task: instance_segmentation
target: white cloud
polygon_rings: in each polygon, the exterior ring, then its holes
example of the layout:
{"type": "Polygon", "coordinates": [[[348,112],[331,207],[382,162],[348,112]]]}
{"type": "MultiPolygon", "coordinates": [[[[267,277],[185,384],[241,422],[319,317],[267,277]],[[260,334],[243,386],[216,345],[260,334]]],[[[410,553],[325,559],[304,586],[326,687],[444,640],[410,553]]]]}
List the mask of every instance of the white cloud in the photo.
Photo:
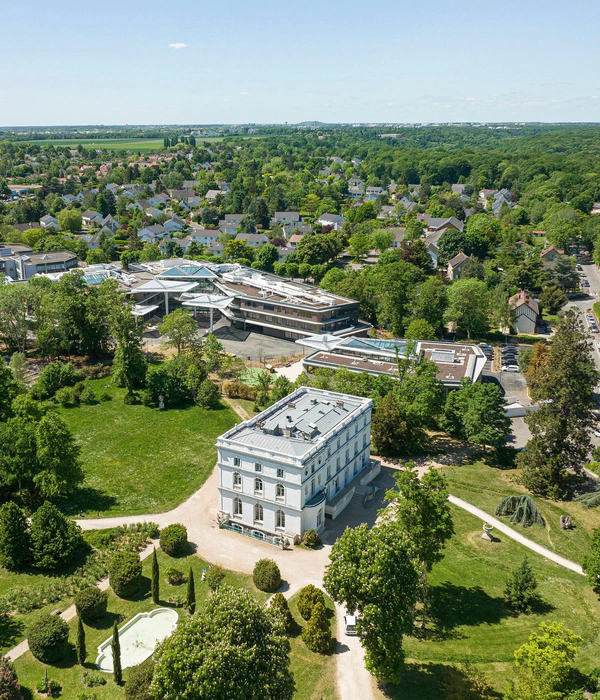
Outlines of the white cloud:
{"type": "Polygon", "coordinates": [[[169,47],[175,49],[182,49],[187,47],[189,45],[179,42],[181,43],[172,43],[168,44],[169,47]]]}
{"type": "Polygon", "coordinates": [[[244,91],[243,91],[238,94],[242,95],[248,95],[251,93],[244,91]]]}

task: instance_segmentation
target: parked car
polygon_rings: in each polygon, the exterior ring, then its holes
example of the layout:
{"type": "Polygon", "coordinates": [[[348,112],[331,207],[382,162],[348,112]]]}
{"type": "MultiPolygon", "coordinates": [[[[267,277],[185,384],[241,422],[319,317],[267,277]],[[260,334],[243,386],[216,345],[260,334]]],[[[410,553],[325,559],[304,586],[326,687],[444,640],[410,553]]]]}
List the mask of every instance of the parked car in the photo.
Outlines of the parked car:
{"type": "Polygon", "coordinates": [[[598,437],[599,439],[600,437],[600,431],[596,430],[593,431],[594,436],[598,437]]]}
{"type": "Polygon", "coordinates": [[[501,371],[506,372],[511,372],[515,373],[520,371],[519,370],[518,365],[504,365],[501,367],[501,371]]]}
{"type": "Polygon", "coordinates": [[[344,615],[344,626],[345,634],[350,636],[354,636],[357,634],[356,629],[356,618],[354,615],[350,615],[346,614],[348,615],[344,615]]]}

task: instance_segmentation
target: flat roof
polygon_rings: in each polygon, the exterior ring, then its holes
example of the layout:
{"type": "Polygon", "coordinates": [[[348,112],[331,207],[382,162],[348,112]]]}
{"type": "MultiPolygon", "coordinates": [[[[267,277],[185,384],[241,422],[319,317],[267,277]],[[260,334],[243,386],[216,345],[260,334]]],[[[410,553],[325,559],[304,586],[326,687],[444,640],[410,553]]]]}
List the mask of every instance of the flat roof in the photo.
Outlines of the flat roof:
{"type": "Polygon", "coordinates": [[[263,450],[294,458],[303,458],[316,448],[328,435],[348,419],[372,406],[372,401],[369,399],[303,386],[250,420],[236,426],[217,439],[217,446],[228,447],[232,449],[263,450]]]}

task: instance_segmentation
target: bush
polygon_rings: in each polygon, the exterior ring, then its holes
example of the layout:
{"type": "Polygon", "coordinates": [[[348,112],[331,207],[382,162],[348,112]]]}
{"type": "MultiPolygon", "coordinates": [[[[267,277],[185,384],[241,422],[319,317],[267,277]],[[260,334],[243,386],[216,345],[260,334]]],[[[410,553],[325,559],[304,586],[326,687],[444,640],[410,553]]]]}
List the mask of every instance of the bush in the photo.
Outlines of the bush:
{"type": "Polygon", "coordinates": [[[219,406],[220,400],[220,394],[219,390],[214,383],[210,379],[206,379],[201,383],[196,399],[196,403],[206,409],[213,409],[219,406]]]}
{"type": "Polygon", "coordinates": [[[89,671],[85,671],[82,675],[82,681],[85,686],[90,688],[102,686],[106,684],[106,678],[101,672],[89,671]]]}
{"type": "Polygon", "coordinates": [[[300,590],[297,601],[298,610],[304,620],[309,620],[316,604],[319,603],[325,606],[325,597],[323,591],[311,584],[309,584],[300,590]]]}
{"type": "Polygon", "coordinates": [[[256,562],[253,573],[253,582],[258,589],[265,592],[274,592],[281,586],[281,576],[279,568],[275,561],[268,559],[262,559],[256,562]]]}
{"type": "Polygon", "coordinates": [[[518,568],[512,572],[508,580],[504,593],[507,603],[515,610],[521,612],[531,612],[535,604],[539,601],[539,597],[536,591],[538,586],[536,577],[531,568],[526,557],[518,568]]]}
{"type": "Polygon", "coordinates": [[[75,604],[77,613],[83,621],[87,622],[101,619],[106,614],[108,597],[107,592],[101,590],[94,586],[89,586],[79,591],[75,597],[75,604]]]}
{"type": "Polygon", "coordinates": [[[31,556],[31,544],[26,516],[16,503],[8,501],[0,509],[0,565],[11,570],[17,569],[27,564],[31,556]]]}
{"type": "Polygon", "coordinates": [[[127,393],[124,397],[122,402],[126,405],[136,405],[138,402],[138,398],[136,394],[134,393],[127,393]]]}
{"type": "Polygon", "coordinates": [[[292,634],[295,628],[296,624],[292,614],[287,600],[282,593],[276,593],[271,600],[270,604],[270,608],[283,622],[285,633],[288,636],[292,634]]]}
{"type": "Polygon", "coordinates": [[[0,698],[3,700],[23,700],[23,698],[16,674],[13,667],[5,657],[0,657],[0,698]]]}
{"type": "Polygon", "coordinates": [[[56,615],[44,614],[35,622],[30,627],[28,633],[29,648],[35,658],[44,663],[53,663],[63,659],[67,652],[68,646],[69,626],[62,618],[56,615]]]}
{"type": "Polygon", "coordinates": [[[120,597],[129,597],[135,594],[140,588],[142,577],[142,565],[139,556],[136,552],[124,551],[114,553],[109,564],[109,583],[115,594],[120,597]]]}
{"type": "Polygon", "coordinates": [[[74,554],[81,549],[84,543],[81,528],[73,521],[67,520],[57,508],[49,502],[45,502],[32,516],[30,534],[33,560],[36,567],[47,569],[57,569],[72,561],[74,554]]]}
{"type": "Polygon", "coordinates": [[[112,395],[108,392],[101,392],[99,396],[99,400],[102,402],[106,402],[112,400],[112,395]]]}
{"type": "Polygon", "coordinates": [[[91,386],[85,384],[80,394],[80,402],[86,404],[93,404],[96,399],[95,393],[91,386]]]}
{"type": "Polygon", "coordinates": [[[56,402],[63,406],[62,407],[75,405],[77,403],[74,390],[72,387],[63,387],[56,392],[55,397],[56,402]]]}
{"type": "Polygon", "coordinates": [[[154,671],[154,662],[151,656],[147,660],[138,665],[131,668],[129,673],[125,687],[125,696],[126,700],[153,700],[153,696],[150,692],[150,687],[152,682],[154,671]]]}
{"type": "Polygon", "coordinates": [[[223,393],[230,398],[238,398],[246,400],[254,400],[256,397],[256,388],[237,380],[225,381],[222,386],[223,393]]]}
{"type": "Polygon", "coordinates": [[[65,363],[56,361],[49,364],[42,370],[36,383],[36,394],[43,398],[48,398],[54,395],[60,389],[64,387],[72,386],[82,377],[82,373],[76,370],[71,362],[65,363]]]}
{"type": "Polygon", "coordinates": [[[312,548],[318,546],[321,542],[317,531],[313,529],[309,529],[303,534],[302,541],[305,546],[312,548]]]}
{"type": "Polygon", "coordinates": [[[185,526],[181,524],[172,524],[163,529],[160,534],[160,546],[166,554],[173,557],[183,555],[188,552],[188,541],[187,530],[185,526]]]}
{"type": "Polygon", "coordinates": [[[208,587],[211,592],[217,589],[225,577],[225,573],[222,568],[218,565],[214,565],[208,568],[206,575],[206,582],[208,587]]]}
{"type": "Polygon", "coordinates": [[[183,572],[173,567],[168,567],[165,572],[166,578],[168,584],[174,586],[183,584],[187,580],[183,572]]]}
{"type": "Polygon", "coordinates": [[[314,652],[323,654],[330,650],[332,641],[330,624],[327,615],[326,607],[318,601],[314,606],[310,618],[302,631],[302,638],[308,648],[314,652]]]}

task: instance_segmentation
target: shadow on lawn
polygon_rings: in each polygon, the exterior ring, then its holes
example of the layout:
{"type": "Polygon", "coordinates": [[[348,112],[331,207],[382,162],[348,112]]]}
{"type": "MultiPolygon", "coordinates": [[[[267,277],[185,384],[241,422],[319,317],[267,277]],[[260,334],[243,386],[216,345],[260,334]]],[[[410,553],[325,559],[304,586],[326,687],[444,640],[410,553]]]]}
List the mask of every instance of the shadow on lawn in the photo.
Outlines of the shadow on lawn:
{"type": "MultiPolygon", "coordinates": [[[[459,667],[440,664],[422,664],[410,663],[405,666],[400,684],[396,685],[388,684],[384,691],[386,697],[400,700],[422,700],[426,698],[435,698],[442,700],[449,698],[453,699],[479,697],[473,680],[459,667]]],[[[501,694],[497,693],[490,689],[486,697],[501,698],[501,694]]]]}
{"type": "Polygon", "coordinates": [[[476,626],[482,624],[497,624],[504,618],[511,615],[502,598],[494,598],[487,593],[479,586],[469,587],[459,586],[449,582],[445,582],[437,586],[432,587],[429,592],[429,620],[433,625],[432,630],[425,630],[425,635],[431,638],[438,639],[459,638],[460,634],[454,631],[460,625],[476,626]]]}
{"type": "Polygon", "coordinates": [[[23,622],[11,616],[6,616],[2,621],[0,625],[0,648],[5,650],[12,647],[19,639],[23,634],[25,627],[23,622]]]}
{"type": "Polygon", "coordinates": [[[115,506],[118,502],[116,498],[98,489],[90,487],[82,487],[75,490],[65,503],[63,509],[67,514],[76,515],[81,511],[87,513],[94,512],[98,513],[106,511],[115,506]]]}

